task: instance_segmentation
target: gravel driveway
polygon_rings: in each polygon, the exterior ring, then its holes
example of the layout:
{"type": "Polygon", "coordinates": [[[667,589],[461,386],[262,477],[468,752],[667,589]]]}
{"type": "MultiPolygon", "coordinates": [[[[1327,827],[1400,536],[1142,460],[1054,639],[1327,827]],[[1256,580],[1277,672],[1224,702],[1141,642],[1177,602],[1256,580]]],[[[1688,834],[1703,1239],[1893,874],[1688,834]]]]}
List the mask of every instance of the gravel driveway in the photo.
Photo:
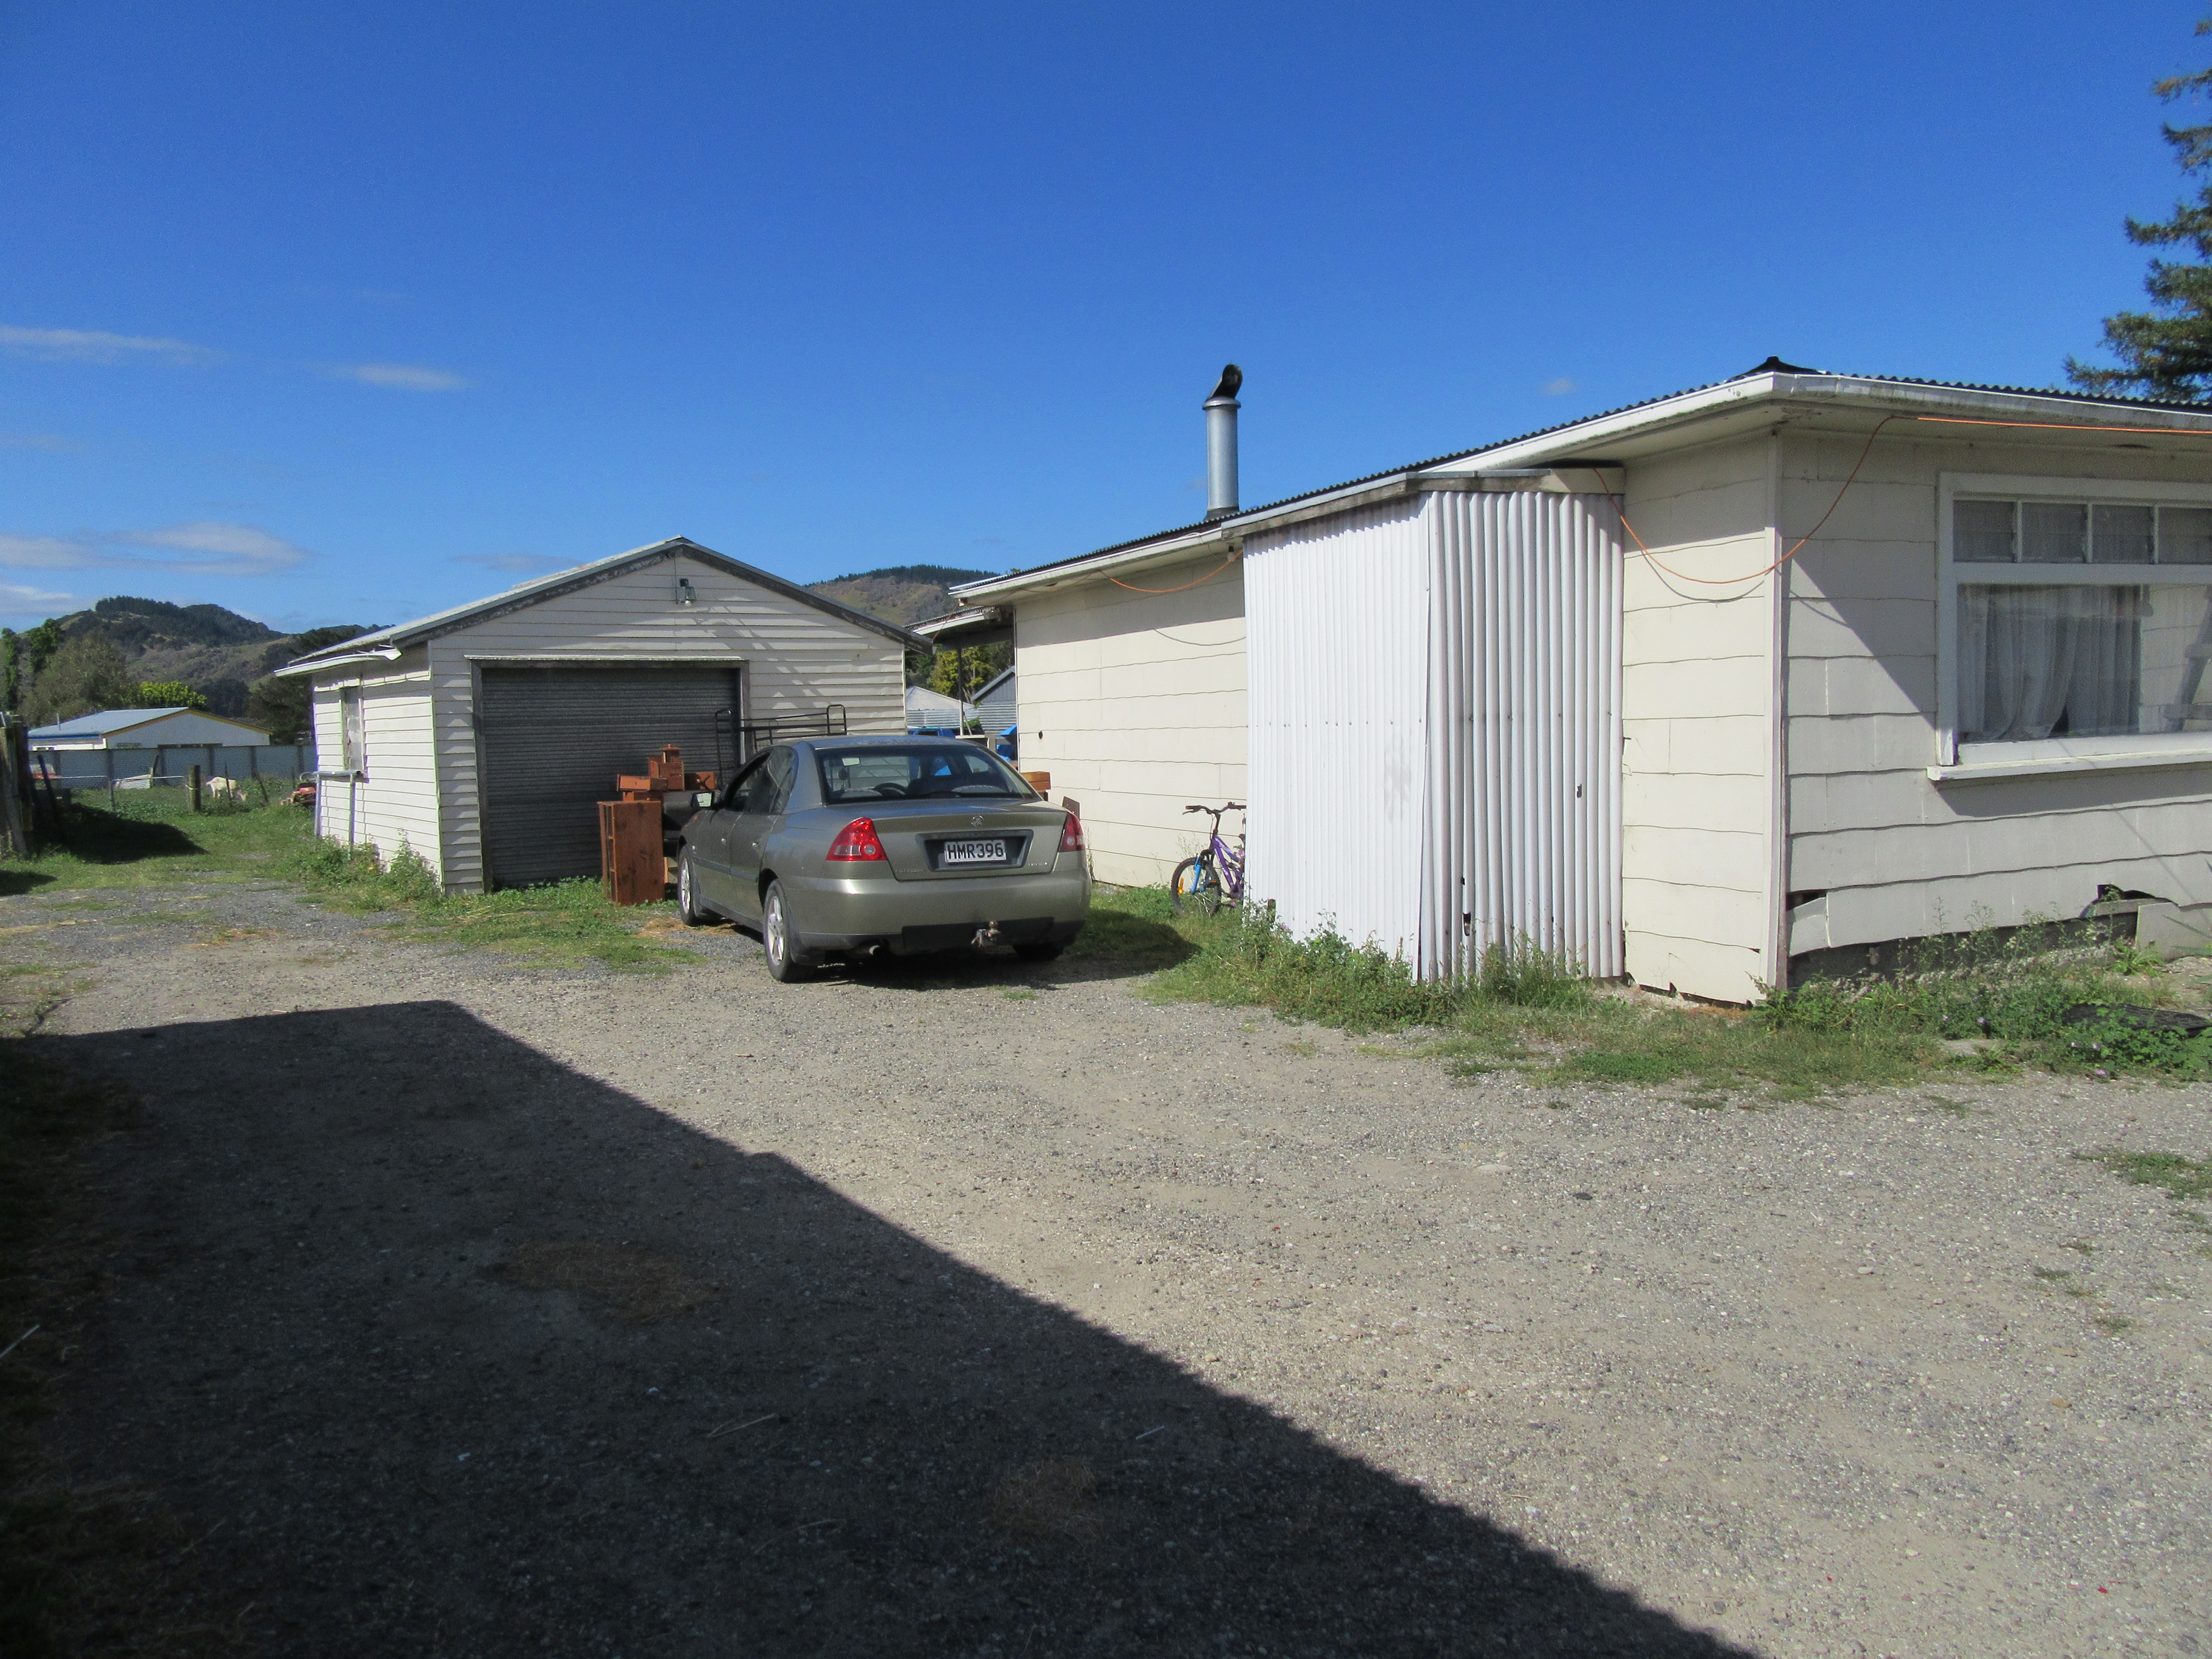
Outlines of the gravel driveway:
{"type": "Polygon", "coordinates": [[[2206,1516],[2208,1243],[2166,1196],[2074,1155],[2100,1148],[2212,1151],[2205,1091],[2057,1079],[1952,1084],[1756,1110],[1487,1076],[1461,1085],[1404,1050],[1242,1011],[1152,1002],[1111,966],[943,963],[781,988],[728,929],[692,938],[702,960],[667,979],[548,970],[403,945],[271,884],[0,900],[0,957],[70,966],[81,986],[37,1040],[70,1066],[120,1075],[148,1102],[143,1127],[101,1152],[114,1287],[70,1367],[54,1441],[89,1479],[148,1481],[208,1526],[267,1652],[309,1655],[2168,1654],[2212,1650],[2212,1553],[2206,1516]]]}

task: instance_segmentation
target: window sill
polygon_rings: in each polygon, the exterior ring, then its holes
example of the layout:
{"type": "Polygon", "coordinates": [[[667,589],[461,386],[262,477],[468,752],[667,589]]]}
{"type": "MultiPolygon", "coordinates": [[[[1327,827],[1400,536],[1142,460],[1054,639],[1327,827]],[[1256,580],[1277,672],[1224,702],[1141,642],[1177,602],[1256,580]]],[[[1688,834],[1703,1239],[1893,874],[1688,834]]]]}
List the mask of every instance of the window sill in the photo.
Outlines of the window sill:
{"type": "Polygon", "coordinates": [[[2212,745],[2199,749],[2169,749],[2123,752],[2039,757],[2018,760],[1929,766],[1924,769],[1929,779],[1938,783],[1954,783],[2108,770],[2137,770],[2212,765],[2212,745]]]}

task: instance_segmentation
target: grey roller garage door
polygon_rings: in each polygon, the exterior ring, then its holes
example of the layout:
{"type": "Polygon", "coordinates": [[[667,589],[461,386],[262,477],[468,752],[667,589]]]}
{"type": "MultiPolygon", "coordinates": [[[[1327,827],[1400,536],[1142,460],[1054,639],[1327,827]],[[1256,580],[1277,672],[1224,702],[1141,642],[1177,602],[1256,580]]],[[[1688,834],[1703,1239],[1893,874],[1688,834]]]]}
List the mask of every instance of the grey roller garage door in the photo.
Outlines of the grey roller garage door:
{"type": "Polygon", "coordinates": [[[643,773],[648,755],[671,743],[682,747],[687,769],[707,770],[715,766],[716,714],[736,704],[738,675],[732,665],[488,665],[481,669],[478,719],[484,765],[483,795],[489,883],[503,888],[599,873],[597,802],[614,799],[617,775],[643,773]]]}

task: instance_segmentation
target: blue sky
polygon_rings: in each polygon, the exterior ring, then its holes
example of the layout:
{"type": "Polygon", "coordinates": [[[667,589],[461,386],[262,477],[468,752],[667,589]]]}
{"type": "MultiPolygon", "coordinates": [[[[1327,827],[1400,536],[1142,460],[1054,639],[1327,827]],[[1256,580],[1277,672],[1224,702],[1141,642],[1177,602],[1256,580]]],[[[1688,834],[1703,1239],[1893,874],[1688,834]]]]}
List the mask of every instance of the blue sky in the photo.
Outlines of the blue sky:
{"type": "Polygon", "coordinates": [[[0,619],[18,627],[113,592],[227,605],[282,627],[399,619],[675,532],[803,581],[895,562],[1012,568],[1188,521],[1203,512],[1201,402],[1224,360],[1244,366],[1243,499],[1260,501],[1741,371],[1771,353],[1821,368],[2040,386],[2139,294],[2144,256],[2121,236],[2123,214],[2162,216],[2179,192],[2148,82],[2212,61],[2191,31],[2202,3],[1628,4],[943,6],[118,4],[0,2],[0,619]]]}

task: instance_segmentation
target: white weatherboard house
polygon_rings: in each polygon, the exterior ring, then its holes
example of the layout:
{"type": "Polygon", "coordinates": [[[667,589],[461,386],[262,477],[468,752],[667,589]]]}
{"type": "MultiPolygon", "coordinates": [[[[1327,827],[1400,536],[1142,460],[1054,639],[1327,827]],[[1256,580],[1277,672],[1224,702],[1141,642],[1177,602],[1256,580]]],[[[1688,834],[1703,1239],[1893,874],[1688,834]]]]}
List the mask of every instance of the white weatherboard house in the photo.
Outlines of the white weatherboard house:
{"type": "Polygon", "coordinates": [[[903,654],[926,642],[902,629],[679,537],[534,580],[469,605],[350,640],[297,660],[280,672],[312,677],[316,738],[323,768],[317,808],[320,834],[395,854],[404,842],[433,866],[447,891],[472,891],[598,872],[597,802],[613,798],[617,775],[643,773],[648,755],[672,742],[691,770],[726,769],[749,752],[748,727],[806,725],[836,705],[853,733],[896,733],[903,730],[903,654]]]}
{"type": "Polygon", "coordinates": [[[159,748],[162,746],[264,746],[270,741],[265,729],[183,707],[102,711],[30,731],[27,737],[34,748],[72,751],[159,748]]]}
{"type": "Polygon", "coordinates": [[[1102,878],[1152,884],[1198,842],[1185,803],[1249,799],[1252,890],[1301,933],[1325,925],[1401,953],[1425,975],[1456,971],[1489,943],[1522,935],[1644,984],[1738,1003],[1808,969],[1871,965],[1893,941],[2082,911],[2107,886],[2190,905],[2212,894],[2212,407],[1809,372],[1773,360],[1736,378],[1247,511],[1231,503],[1206,521],[958,590],[973,638],[1010,629],[1016,647],[1023,758],[1079,803],[1102,878]]]}

